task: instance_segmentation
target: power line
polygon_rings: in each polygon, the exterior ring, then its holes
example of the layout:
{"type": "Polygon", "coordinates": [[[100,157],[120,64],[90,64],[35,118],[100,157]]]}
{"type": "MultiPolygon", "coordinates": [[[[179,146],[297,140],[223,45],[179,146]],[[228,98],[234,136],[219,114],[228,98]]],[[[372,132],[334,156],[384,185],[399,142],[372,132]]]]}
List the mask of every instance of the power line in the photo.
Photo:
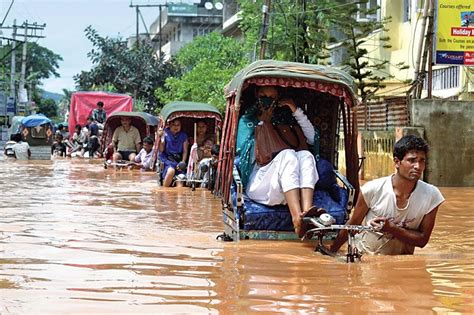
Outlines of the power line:
{"type": "Polygon", "coordinates": [[[343,4],[330,6],[325,7],[316,9],[315,10],[307,11],[287,12],[280,12],[282,13],[276,12],[271,12],[270,15],[304,15],[310,13],[316,13],[326,11],[330,9],[340,8],[343,7],[348,6],[359,3],[359,1],[353,1],[355,2],[351,2],[343,4]]]}
{"type": "Polygon", "coordinates": [[[0,28],[2,26],[6,19],[15,1],[16,0],[12,0],[8,9],[5,15],[5,16],[0,24],[0,28]]]}
{"type": "Polygon", "coordinates": [[[144,27],[147,35],[149,35],[149,31],[146,24],[142,14],[140,10],[139,13],[140,16],[144,27]]]}

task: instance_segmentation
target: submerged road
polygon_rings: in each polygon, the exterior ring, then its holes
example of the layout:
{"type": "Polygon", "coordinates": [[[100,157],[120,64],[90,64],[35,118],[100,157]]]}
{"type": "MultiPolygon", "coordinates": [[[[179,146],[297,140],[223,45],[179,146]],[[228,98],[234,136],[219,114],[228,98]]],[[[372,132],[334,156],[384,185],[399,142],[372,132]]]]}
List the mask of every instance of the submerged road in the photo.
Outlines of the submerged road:
{"type": "Polygon", "coordinates": [[[219,201],[206,190],[173,189],[157,188],[154,174],[136,172],[105,170],[97,163],[86,161],[57,160],[53,161],[0,161],[0,314],[70,314],[211,313],[294,313],[335,312],[354,313],[377,312],[405,313],[436,312],[471,312],[474,308],[474,206],[474,188],[440,188],[448,201],[440,209],[431,242],[423,249],[417,249],[414,256],[380,257],[364,256],[361,263],[348,264],[313,252],[314,244],[310,242],[243,241],[236,243],[224,243],[215,239],[223,230],[219,201]]]}

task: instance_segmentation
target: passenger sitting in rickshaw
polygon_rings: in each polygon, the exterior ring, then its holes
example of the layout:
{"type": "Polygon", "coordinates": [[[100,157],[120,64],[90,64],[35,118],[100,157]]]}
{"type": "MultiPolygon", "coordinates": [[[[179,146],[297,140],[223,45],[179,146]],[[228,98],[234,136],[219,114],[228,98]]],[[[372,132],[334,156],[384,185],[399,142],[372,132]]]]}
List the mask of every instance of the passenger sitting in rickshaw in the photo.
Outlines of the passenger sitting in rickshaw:
{"type": "MultiPolygon", "coordinates": [[[[315,215],[318,210],[313,205],[313,194],[315,185],[319,178],[313,154],[307,148],[314,143],[315,131],[313,126],[301,108],[297,107],[293,100],[286,98],[279,98],[279,91],[275,86],[259,87],[256,93],[256,105],[247,109],[255,124],[254,135],[250,134],[251,139],[238,139],[237,152],[240,156],[240,166],[242,181],[246,180],[246,193],[249,198],[259,203],[270,206],[282,204],[288,204],[295,231],[302,238],[302,216],[307,215],[315,215]],[[253,144],[255,148],[254,153],[248,151],[253,144]],[[286,117],[282,122],[275,121],[280,117],[286,117]]],[[[243,124],[239,121],[239,135],[243,124]]],[[[241,119],[250,119],[245,114],[241,119]]],[[[247,122],[242,122],[247,126],[247,122]]]]}
{"type": "Polygon", "coordinates": [[[187,176],[188,180],[196,180],[201,181],[201,187],[205,187],[208,185],[209,177],[209,168],[211,161],[212,155],[211,150],[215,143],[215,136],[207,133],[208,129],[208,126],[204,120],[200,120],[195,124],[197,125],[196,136],[196,142],[192,137],[190,142],[193,143],[191,148],[187,171],[187,176]]]}
{"type": "Polygon", "coordinates": [[[197,144],[197,147],[202,147],[207,139],[211,139],[214,143],[215,138],[214,135],[208,134],[208,128],[209,130],[207,123],[203,120],[198,120],[196,124],[196,139],[192,138],[188,139],[191,145],[197,144]]]}
{"type": "Polygon", "coordinates": [[[189,146],[188,137],[185,132],[181,130],[182,128],[181,120],[175,119],[170,122],[169,127],[164,130],[160,128],[158,131],[158,136],[161,137],[160,148],[160,160],[163,164],[163,168],[161,173],[161,177],[164,187],[170,187],[173,183],[175,175],[180,175],[185,173],[187,167],[183,167],[186,163],[188,156],[188,150],[189,146]]]}
{"type": "Polygon", "coordinates": [[[211,151],[214,145],[213,137],[209,137],[203,141],[203,145],[198,147],[197,150],[198,179],[203,181],[202,182],[201,186],[204,187],[208,185],[209,179],[209,170],[211,165],[212,155],[211,151]]]}
{"type": "Polygon", "coordinates": [[[113,161],[114,165],[117,165],[117,162],[121,160],[125,160],[133,162],[137,152],[139,152],[141,148],[141,139],[139,131],[135,126],[131,125],[131,117],[121,117],[121,126],[117,127],[114,132],[112,138],[112,142],[111,146],[114,148],[113,161]]]}
{"type": "Polygon", "coordinates": [[[154,152],[153,148],[154,142],[152,138],[148,136],[143,139],[143,147],[140,151],[136,156],[133,163],[131,163],[131,168],[138,168],[142,170],[143,171],[149,171],[153,170],[153,166],[152,159],[154,152]]]}

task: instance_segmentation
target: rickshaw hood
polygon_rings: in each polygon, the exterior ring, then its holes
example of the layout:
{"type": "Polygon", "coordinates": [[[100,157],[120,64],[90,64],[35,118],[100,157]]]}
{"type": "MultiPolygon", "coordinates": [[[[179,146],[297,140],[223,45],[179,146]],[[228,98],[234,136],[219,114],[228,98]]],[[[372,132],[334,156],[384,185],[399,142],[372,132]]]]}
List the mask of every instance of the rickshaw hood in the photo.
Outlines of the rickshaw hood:
{"type": "Polygon", "coordinates": [[[271,60],[260,60],[253,63],[238,72],[225,88],[225,93],[226,99],[236,95],[235,104],[239,104],[240,96],[242,91],[245,87],[245,82],[249,79],[257,77],[286,78],[290,78],[311,81],[318,81],[328,83],[332,83],[344,86],[352,96],[353,104],[358,104],[356,94],[357,88],[354,80],[350,75],[343,71],[333,67],[319,65],[271,60]]]}

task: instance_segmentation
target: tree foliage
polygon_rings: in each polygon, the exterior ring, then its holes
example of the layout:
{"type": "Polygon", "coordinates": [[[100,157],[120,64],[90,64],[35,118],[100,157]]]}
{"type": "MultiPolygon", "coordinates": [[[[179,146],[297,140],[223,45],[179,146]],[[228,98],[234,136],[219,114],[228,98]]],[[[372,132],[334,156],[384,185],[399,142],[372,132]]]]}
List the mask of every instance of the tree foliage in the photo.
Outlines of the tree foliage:
{"type": "MultiPolygon", "coordinates": [[[[27,85],[31,86],[33,91],[31,93],[35,93],[36,86],[41,85],[41,80],[60,76],[57,70],[59,67],[59,62],[63,60],[61,56],[48,49],[33,42],[28,42],[27,45],[26,71],[25,76],[27,85]]],[[[7,45],[0,47],[0,57],[2,60],[1,64],[2,66],[2,71],[5,75],[9,75],[11,67],[11,61],[12,45],[7,45]]],[[[16,47],[15,62],[16,82],[18,82],[20,75],[22,59],[22,46],[17,44],[16,47]]]]}
{"type": "MultiPolygon", "coordinates": [[[[268,46],[265,56],[272,59],[310,63],[317,63],[329,57],[325,48],[331,37],[329,30],[340,19],[341,7],[340,1],[330,0],[278,0],[272,2],[269,15],[269,29],[267,34],[268,46]]],[[[253,47],[254,53],[260,46],[262,17],[261,8],[265,0],[238,0],[242,10],[242,17],[241,26],[248,41],[247,47],[253,47]]]]}
{"type": "MultiPolygon", "coordinates": [[[[357,16],[375,17],[378,7],[366,9],[368,0],[349,1],[339,0],[273,0],[271,4],[267,37],[268,42],[266,52],[266,58],[289,61],[320,64],[330,64],[328,57],[335,53],[334,46],[342,45],[345,57],[340,64],[333,64],[333,66],[345,66],[346,70],[355,78],[359,89],[359,94],[364,102],[373,97],[375,93],[384,87],[383,81],[390,77],[386,69],[388,62],[382,58],[378,59],[372,58],[367,39],[373,36],[378,36],[379,49],[388,48],[389,37],[381,35],[385,32],[389,18],[381,19],[358,19],[357,16]]],[[[262,25],[262,15],[261,10],[264,0],[238,0],[242,10],[242,20],[240,25],[247,39],[247,47],[252,47],[255,56],[260,45],[262,25]]]]}
{"type": "Polygon", "coordinates": [[[86,90],[95,90],[99,89],[121,93],[127,93],[144,104],[144,110],[151,112],[160,105],[154,94],[154,90],[164,84],[166,78],[174,74],[175,70],[172,64],[164,62],[156,56],[156,51],[150,43],[144,41],[140,43],[139,47],[136,46],[131,49],[127,48],[127,43],[118,38],[102,37],[90,26],[85,29],[86,37],[93,43],[93,48],[88,54],[89,59],[92,61],[93,67],[90,71],[83,71],[75,76],[74,79],[79,89],[86,90]]]}
{"type": "Polygon", "coordinates": [[[179,69],[180,75],[168,78],[164,87],[156,90],[156,96],[164,103],[176,100],[185,100],[213,104],[223,112],[225,105],[225,101],[223,92],[225,86],[235,74],[239,70],[249,62],[246,51],[241,43],[232,38],[225,37],[215,31],[204,36],[199,36],[192,42],[183,47],[174,58],[173,61],[179,69]]]}
{"type": "Polygon", "coordinates": [[[68,111],[70,107],[70,102],[73,91],[66,89],[62,89],[62,93],[63,95],[59,102],[58,107],[58,115],[63,118],[65,118],[66,114],[68,111]]]}
{"type": "MultiPolygon", "coordinates": [[[[370,53],[369,48],[373,50],[376,48],[390,48],[389,41],[391,39],[383,34],[388,31],[386,27],[391,18],[385,18],[379,19],[375,18],[380,7],[368,9],[361,9],[360,4],[351,4],[346,9],[348,16],[337,23],[343,35],[342,46],[346,48],[347,56],[343,61],[350,75],[354,77],[359,90],[359,94],[364,104],[374,96],[376,92],[385,87],[383,83],[386,79],[392,77],[385,70],[389,62],[388,60],[382,58],[378,59],[370,57],[370,53]],[[356,20],[357,14],[369,17],[375,17],[360,21],[356,20]],[[374,36],[377,38],[378,47],[374,47],[369,44],[374,36]]],[[[360,1],[364,3],[368,1],[360,1]]]]}
{"type": "Polygon", "coordinates": [[[42,99],[38,101],[37,105],[38,109],[36,112],[41,113],[50,118],[56,118],[57,116],[58,108],[54,100],[52,99],[42,99]]]}

